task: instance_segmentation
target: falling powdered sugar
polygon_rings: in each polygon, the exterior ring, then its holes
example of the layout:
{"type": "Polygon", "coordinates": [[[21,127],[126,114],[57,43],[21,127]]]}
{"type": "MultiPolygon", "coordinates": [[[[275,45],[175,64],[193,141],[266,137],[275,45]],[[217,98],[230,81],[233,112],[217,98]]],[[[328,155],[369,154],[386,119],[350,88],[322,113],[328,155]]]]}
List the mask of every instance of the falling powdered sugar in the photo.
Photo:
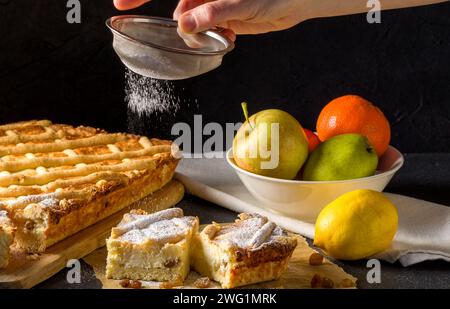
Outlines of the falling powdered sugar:
{"type": "Polygon", "coordinates": [[[174,86],[170,81],[150,78],[135,73],[128,69],[126,69],[125,78],[125,92],[126,96],[125,98],[129,108],[140,116],[149,115],[157,113],[166,113],[171,112],[173,113],[179,110],[181,104],[179,97],[174,94],[174,86]]]}

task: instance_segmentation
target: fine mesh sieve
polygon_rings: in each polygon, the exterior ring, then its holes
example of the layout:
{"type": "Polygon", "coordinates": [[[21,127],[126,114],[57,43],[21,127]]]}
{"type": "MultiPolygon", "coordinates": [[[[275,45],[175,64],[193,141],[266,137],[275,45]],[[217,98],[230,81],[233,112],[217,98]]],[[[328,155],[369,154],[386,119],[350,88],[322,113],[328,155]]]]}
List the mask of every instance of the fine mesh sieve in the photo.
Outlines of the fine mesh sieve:
{"type": "Polygon", "coordinates": [[[199,75],[215,69],[221,64],[223,56],[234,48],[234,44],[227,38],[220,33],[220,29],[212,29],[196,34],[184,34],[178,31],[178,22],[167,18],[132,15],[110,17],[105,23],[113,34],[113,48],[124,64],[131,70],[141,75],[158,79],[172,80],[185,79],[199,75]]]}

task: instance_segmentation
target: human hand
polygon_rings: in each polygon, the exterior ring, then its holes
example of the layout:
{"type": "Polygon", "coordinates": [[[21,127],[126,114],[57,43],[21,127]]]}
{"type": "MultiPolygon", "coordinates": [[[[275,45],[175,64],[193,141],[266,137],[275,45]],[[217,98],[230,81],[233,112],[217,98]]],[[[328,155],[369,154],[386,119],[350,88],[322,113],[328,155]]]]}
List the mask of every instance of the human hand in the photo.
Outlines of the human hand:
{"type": "MultiPolygon", "coordinates": [[[[368,12],[367,1],[341,0],[331,0],[327,1],[315,0],[180,0],[174,14],[174,19],[178,19],[181,30],[187,33],[194,33],[217,26],[228,29],[229,33],[246,34],[254,34],[287,29],[309,18],[337,16],[368,12]]],[[[383,4],[383,9],[392,9],[410,7],[444,2],[449,0],[391,0],[383,4]]],[[[132,9],[151,0],[113,0],[116,7],[121,10],[132,9]]]]}
{"type": "MultiPolygon", "coordinates": [[[[180,1],[173,15],[175,19],[179,20],[179,25],[182,31],[188,33],[196,33],[217,26],[227,29],[224,34],[234,41],[235,33],[240,34],[254,34],[287,29],[297,24],[305,19],[302,6],[304,0],[194,0],[180,0],[180,1]]],[[[133,9],[151,0],[114,0],[114,5],[120,10],[133,9]]]]}
{"type": "Polygon", "coordinates": [[[208,29],[217,26],[228,29],[237,34],[256,34],[287,29],[301,22],[306,19],[305,11],[303,6],[304,0],[196,0],[180,0],[180,1],[174,13],[174,19],[178,19],[181,30],[188,33],[194,33],[208,29]]]}

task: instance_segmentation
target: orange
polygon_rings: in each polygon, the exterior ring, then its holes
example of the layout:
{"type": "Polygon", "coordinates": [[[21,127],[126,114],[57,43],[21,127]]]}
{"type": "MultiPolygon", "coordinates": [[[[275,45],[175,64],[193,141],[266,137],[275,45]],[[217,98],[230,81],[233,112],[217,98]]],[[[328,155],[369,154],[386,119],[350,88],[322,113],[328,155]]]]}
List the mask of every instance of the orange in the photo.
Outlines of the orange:
{"type": "Polygon", "coordinates": [[[389,122],[381,110],[365,99],[356,95],[346,95],[335,99],[328,103],[322,110],[317,121],[317,125],[316,129],[320,140],[324,141],[339,134],[354,133],[363,135],[367,137],[369,141],[376,151],[379,157],[385,152],[389,144],[391,135],[389,122]]]}
{"type": "Polygon", "coordinates": [[[303,128],[303,130],[308,140],[308,143],[309,153],[313,152],[321,142],[317,135],[315,133],[308,129],[303,128]]]}

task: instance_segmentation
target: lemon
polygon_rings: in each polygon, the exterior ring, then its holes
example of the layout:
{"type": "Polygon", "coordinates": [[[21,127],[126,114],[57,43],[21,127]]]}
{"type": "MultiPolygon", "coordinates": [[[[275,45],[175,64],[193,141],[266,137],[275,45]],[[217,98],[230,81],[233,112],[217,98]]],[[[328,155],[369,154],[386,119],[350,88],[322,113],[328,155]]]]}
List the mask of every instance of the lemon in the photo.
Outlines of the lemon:
{"type": "Polygon", "coordinates": [[[384,194],[376,191],[363,189],[345,193],[329,204],[321,211],[316,221],[315,230],[314,245],[321,248],[329,255],[335,258],[345,260],[354,260],[368,257],[384,250],[389,247],[396,232],[398,224],[398,216],[397,209],[384,194]]]}

